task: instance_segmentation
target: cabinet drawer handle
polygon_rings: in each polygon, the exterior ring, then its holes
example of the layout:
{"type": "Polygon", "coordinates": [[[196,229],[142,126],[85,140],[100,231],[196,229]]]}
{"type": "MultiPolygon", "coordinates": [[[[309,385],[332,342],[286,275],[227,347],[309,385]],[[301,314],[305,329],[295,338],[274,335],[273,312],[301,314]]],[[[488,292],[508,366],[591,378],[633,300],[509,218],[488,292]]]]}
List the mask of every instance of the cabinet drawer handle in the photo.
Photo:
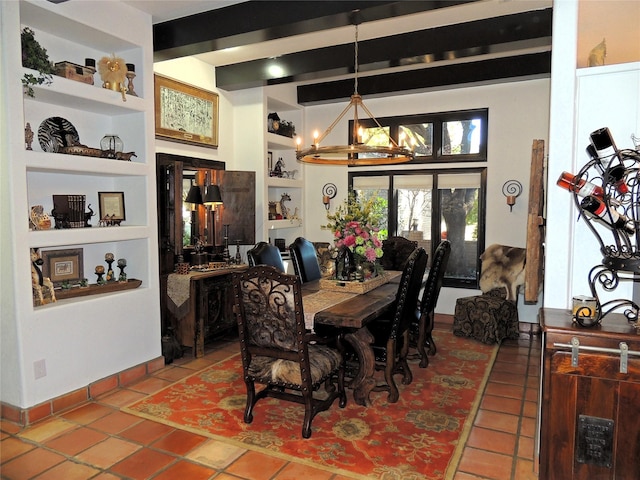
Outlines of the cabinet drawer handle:
{"type": "Polygon", "coordinates": [[[604,353],[620,354],[620,373],[628,374],[628,356],[640,356],[640,351],[629,350],[628,344],[625,342],[619,342],[619,349],[602,347],[597,347],[580,345],[579,339],[576,337],[572,337],[570,344],[564,343],[553,343],[554,347],[571,349],[572,356],[571,359],[571,367],[578,367],[578,358],[580,350],[584,351],[604,353]]]}

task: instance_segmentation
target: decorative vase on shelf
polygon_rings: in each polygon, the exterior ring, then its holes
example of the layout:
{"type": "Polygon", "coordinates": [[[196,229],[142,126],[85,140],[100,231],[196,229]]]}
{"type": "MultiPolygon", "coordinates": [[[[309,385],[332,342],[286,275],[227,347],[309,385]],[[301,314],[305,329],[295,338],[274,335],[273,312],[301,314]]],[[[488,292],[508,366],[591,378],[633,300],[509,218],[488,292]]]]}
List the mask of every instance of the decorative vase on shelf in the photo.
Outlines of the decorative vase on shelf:
{"type": "Polygon", "coordinates": [[[109,152],[109,155],[113,155],[115,157],[117,153],[122,153],[124,145],[123,142],[118,135],[114,134],[107,134],[101,139],[100,146],[103,151],[109,152]]]}

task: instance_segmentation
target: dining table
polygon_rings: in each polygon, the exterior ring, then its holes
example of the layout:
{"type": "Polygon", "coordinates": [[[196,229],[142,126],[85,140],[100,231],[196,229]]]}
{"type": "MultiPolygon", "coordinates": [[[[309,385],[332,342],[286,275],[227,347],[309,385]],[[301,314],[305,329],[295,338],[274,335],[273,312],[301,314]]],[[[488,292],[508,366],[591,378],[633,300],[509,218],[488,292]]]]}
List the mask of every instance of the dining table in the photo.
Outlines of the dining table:
{"type": "Polygon", "coordinates": [[[339,336],[352,345],[358,357],[358,370],[350,385],[353,391],[353,398],[356,403],[363,406],[370,405],[369,395],[377,383],[374,377],[375,369],[375,359],[372,345],[374,338],[366,325],[390,309],[394,304],[402,272],[387,270],[381,274],[385,276],[384,281],[371,290],[359,293],[338,288],[326,288],[327,282],[319,280],[303,284],[303,305],[306,327],[311,330],[319,326],[335,327],[339,332],[339,336]]]}

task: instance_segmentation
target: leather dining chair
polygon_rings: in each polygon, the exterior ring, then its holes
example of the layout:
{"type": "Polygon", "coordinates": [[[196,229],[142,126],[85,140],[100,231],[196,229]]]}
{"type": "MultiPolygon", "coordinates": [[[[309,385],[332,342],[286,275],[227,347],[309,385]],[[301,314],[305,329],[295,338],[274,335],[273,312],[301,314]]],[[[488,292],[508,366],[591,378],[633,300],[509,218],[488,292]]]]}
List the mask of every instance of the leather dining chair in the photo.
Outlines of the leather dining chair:
{"type": "Polygon", "coordinates": [[[374,353],[376,370],[383,370],[385,383],[376,385],[372,391],[388,391],[388,401],[393,404],[399,400],[399,391],[394,379],[394,374],[403,374],[402,383],[408,386],[412,381],[412,375],[407,360],[409,348],[409,332],[412,316],[417,303],[428,258],[427,252],[421,247],[417,247],[406,261],[396,295],[395,308],[366,325],[374,338],[372,346],[374,353]]]}
{"type": "Polygon", "coordinates": [[[381,264],[384,269],[389,270],[402,270],[408,258],[418,245],[416,241],[413,241],[401,236],[393,236],[383,240],[382,245],[383,256],[381,258],[381,264]]]}
{"type": "Polygon", "coordinates": [[[430,355],[436,355],[436,346],[432,336],[434,324],[434,312],[438,299],[451,250],[451,243],[447,240],[442,240],[436,249],[425,285],[423,295],[420,301],[419,308],[415,312],[411,327],[411,335],[415,341],[415,345],[418,351],[420,358],[419,368],[426,368],[428,365],[427,347],[430,355]]]}
{"type": "MultiPolygon", "coordinates": [[[[340,408],[345,408],[347,400],[344,385],[344,362],[340,350],[321,344],[317,336],[306,331],[302,299],[301,282],[299,277],[278,272],[274,267],[261,265],[233,275],[233,309],[238,326],[244,380],[247,392],[244,422],[250,424],[253,420],[253,409],[257,402],[266,397],[295,402],[304,405],[304,417],[302,429],[303,438],[310,438],[312,420],[319,412],[329,409],[337,398],[340,408]],[[256,394],[256,383],[265,386],[256,394]],[[325,387],[325,392],[317,393],[321,386],[325,387]]],[[[267,402],[265,409],[270,408],[267,402]]]]}
{"type": "Polygon", "coordinates": [[[290,254],[292,259],[295,273],[301,280],[304,283],[320,279],[322,276],[317,257],[317,253],[313,243],[302,237],[298,237],[289,247],[290,254]]]}
{"type": "Polygon", "coordinates": [[[249,266],[268,265],[275,267],[281,272],[286,272],[283,260],[279,249],[275,246],[263,241],[257,243],[254,247],[247,252],[249,266]]]}

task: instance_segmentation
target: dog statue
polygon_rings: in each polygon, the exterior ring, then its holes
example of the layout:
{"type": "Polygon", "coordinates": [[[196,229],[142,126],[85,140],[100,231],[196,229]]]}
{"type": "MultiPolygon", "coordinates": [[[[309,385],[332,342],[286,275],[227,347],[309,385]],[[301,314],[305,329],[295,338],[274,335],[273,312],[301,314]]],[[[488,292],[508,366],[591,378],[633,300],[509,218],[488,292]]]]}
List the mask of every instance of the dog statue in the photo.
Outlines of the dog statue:
{"type": "Polygon", "coordinates": [[[507,295],[507,300],[516,301],[517,297],[518,287],[524,284],[525,270],[526,249],[501,245],[497,244],[491,244],[483,253],[480,257],[482,263],[481,267],[482,273],[480,279],[480,289],[485,293],[497,288],[505,288],[507,295]]]}
{"type": "Polygon", "coordinates": [[[43,305],[49,303],[56,302],[54,286],[49,277],[44,277],[39,267],[44,263],[38,252],[38,249],[32,248],[30,251],[32,265],[31,269],[32,279],[33,301],[35,306],[43,305]]]}

